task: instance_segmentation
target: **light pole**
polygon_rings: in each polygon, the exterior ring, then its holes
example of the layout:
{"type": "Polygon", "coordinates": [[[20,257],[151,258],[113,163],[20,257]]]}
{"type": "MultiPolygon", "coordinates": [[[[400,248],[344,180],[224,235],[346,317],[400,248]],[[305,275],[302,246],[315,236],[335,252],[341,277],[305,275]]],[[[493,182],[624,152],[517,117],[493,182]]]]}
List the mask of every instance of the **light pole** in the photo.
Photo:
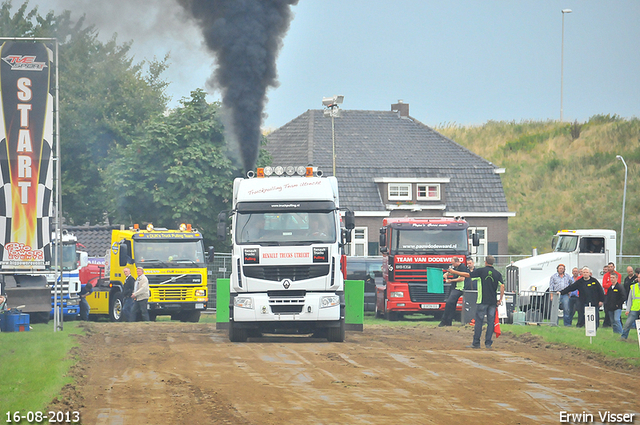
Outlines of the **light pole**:
{"type": "Polygon", "coordinates": [[[560,122],[563,122],[563,63],[564,41],[564,17],[566,13],[572,13],[572,9],[563,9],[562,12],[562,32],[561,55],[561,99],[560,118],[560,122]]]}
{"type": "Polygon", "coordinates": [[[615,157],[619,160],[621,160],[625,168],[625,173],[624,188],[623,195],[622,218],[621,228],[620,241],[620,247],[619,251],[618,264],[620,264],[622,257],[623,240],[624,232],[625,210],[626,198],[627,180],[628,168],[626,163],[624,159],[620,154],[615,157]]]}
{"type": "Polygon", "coordinates": [[[335,141],[335,131],[334,118],[340,117],[340,110],[338,105],[342,103],[344,99],[344,95],[335,95],[332,97],[323,97],[322,103],[326,108],[323,115],[331,117],[332,133],[332,148],[333,176],[336,176],[336,164],[335,141]]]}

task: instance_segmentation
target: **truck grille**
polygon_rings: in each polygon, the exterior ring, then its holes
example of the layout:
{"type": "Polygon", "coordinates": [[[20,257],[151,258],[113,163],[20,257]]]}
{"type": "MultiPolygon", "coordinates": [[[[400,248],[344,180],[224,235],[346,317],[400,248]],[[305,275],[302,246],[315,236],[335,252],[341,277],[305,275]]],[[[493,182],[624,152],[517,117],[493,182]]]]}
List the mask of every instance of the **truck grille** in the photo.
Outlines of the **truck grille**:
{"type": "Polygon", "coordinates": [[[272,313],[277,314],[297,314],[301,313],[305,303],[305,299],[306,291],[302,290],[295,290],[293,291],[268,291],[269,303],[272,313]]]}
{"type": "Polygon", "coordinates": [[[157,288],[152,288],[152,296],[154,296],[160,301],[182,301],[186,300],[188,292],[188,288],[166,288],[161,287],[157,288]]]}
{"type": "Polygon", "coordinates": [[[202,284],[202,276],[199,274],[188,274],[184,275],[180,274],[154,275],[146,274],[150,285],[156,285],[164,283],[165,285],[178,284],[187,284],[198,285],[198,286],[202,284]]]}
{"type": "Polygon", "coordinates": [[[444,283],[444,294],[432,293],[427,292],[427,284],[409,284],[409,292],[410,298],[412,302],[443,302],[447,300],[451,291],[451,284],[444,283]]]}
{"type": "Polygon", "coordinates": [[[270,281],[274,281],[278,282],[284,279],[289,279],[293,281],[315,278],[328,275],[330,270],[330,265],[296,265],[294,266],[246,266],[243,268],[244,274],[247,277],[270,281]]]}

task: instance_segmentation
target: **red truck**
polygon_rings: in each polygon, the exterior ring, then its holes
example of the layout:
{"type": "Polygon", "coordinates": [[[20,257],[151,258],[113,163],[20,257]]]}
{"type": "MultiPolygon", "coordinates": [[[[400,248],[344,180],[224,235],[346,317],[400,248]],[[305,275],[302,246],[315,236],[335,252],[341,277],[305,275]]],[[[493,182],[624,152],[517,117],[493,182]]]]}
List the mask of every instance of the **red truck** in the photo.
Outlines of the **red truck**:
{"type": "MultiPolygon", "coordinates": [[[[471,237],[474,246],[478,246],[478,235],[468,235],[469,224],[462,218],[385,218],[380,233],[380,249],[383,256],[383,284],[376,287],[376,316],[396,321],[405,314],[421,313],[431,315],[438,319],[442,317],[447,299],[451,290],[451,284],[443,283],[443,269],[448,268],[454,256],[462,258],[465,263],[469,255],[469,238],[471,237]],[[433,268],[432,276],[437,276],[438,282],[434,282],[430,285],[427,278],[429,268],[433,268]]],[[[457,312],[462,310],[462,299],[457,304],[457,312]]]]}

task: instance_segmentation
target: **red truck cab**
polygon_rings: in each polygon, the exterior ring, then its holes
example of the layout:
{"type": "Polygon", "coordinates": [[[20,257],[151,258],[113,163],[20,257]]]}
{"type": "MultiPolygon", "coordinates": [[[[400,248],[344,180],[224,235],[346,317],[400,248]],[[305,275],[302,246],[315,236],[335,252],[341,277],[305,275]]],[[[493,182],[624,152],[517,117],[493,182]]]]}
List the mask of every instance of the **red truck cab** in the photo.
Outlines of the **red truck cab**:
{"type": "MultiPolygon", "coordinates": [[[[383,256],[383,284],[376,287],[376,316],[395,321],[404,314],[423,313],[440,319],[442,315],[453,284],[443,283],[443,269],[447,269],[451,264],[453,257],[459,257],[465,264],[469,254],[469,239],[476,240],[477,236],[468,234],[469,225],[463,218],[385,218],[380,233],[380,249],[383,256]],[[427,276],[431,267],[431,276],[441,281],[429,283],[427,276]]],[[[461,312],[462,302],[460,298],[456,310],[461,312]]]]}

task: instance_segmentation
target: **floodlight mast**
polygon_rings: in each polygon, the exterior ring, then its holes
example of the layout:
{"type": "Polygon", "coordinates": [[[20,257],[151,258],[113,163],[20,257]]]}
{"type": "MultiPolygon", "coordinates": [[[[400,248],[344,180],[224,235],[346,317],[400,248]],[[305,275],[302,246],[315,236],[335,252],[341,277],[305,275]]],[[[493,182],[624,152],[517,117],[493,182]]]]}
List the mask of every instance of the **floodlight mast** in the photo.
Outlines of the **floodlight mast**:
{"type": "Polygon", "coordinates": [[[335,95],[332,97],[323,97],[322,103],[326,108],[323,115],[331,117],[332,133],[332,152],[333,172],[333,176],[336,176],[336,164],[335,141],[335,127],[334,118],[340,117],[340,110],[338,105],[343,103],[344,97],[343,95],[335,95]]]}

